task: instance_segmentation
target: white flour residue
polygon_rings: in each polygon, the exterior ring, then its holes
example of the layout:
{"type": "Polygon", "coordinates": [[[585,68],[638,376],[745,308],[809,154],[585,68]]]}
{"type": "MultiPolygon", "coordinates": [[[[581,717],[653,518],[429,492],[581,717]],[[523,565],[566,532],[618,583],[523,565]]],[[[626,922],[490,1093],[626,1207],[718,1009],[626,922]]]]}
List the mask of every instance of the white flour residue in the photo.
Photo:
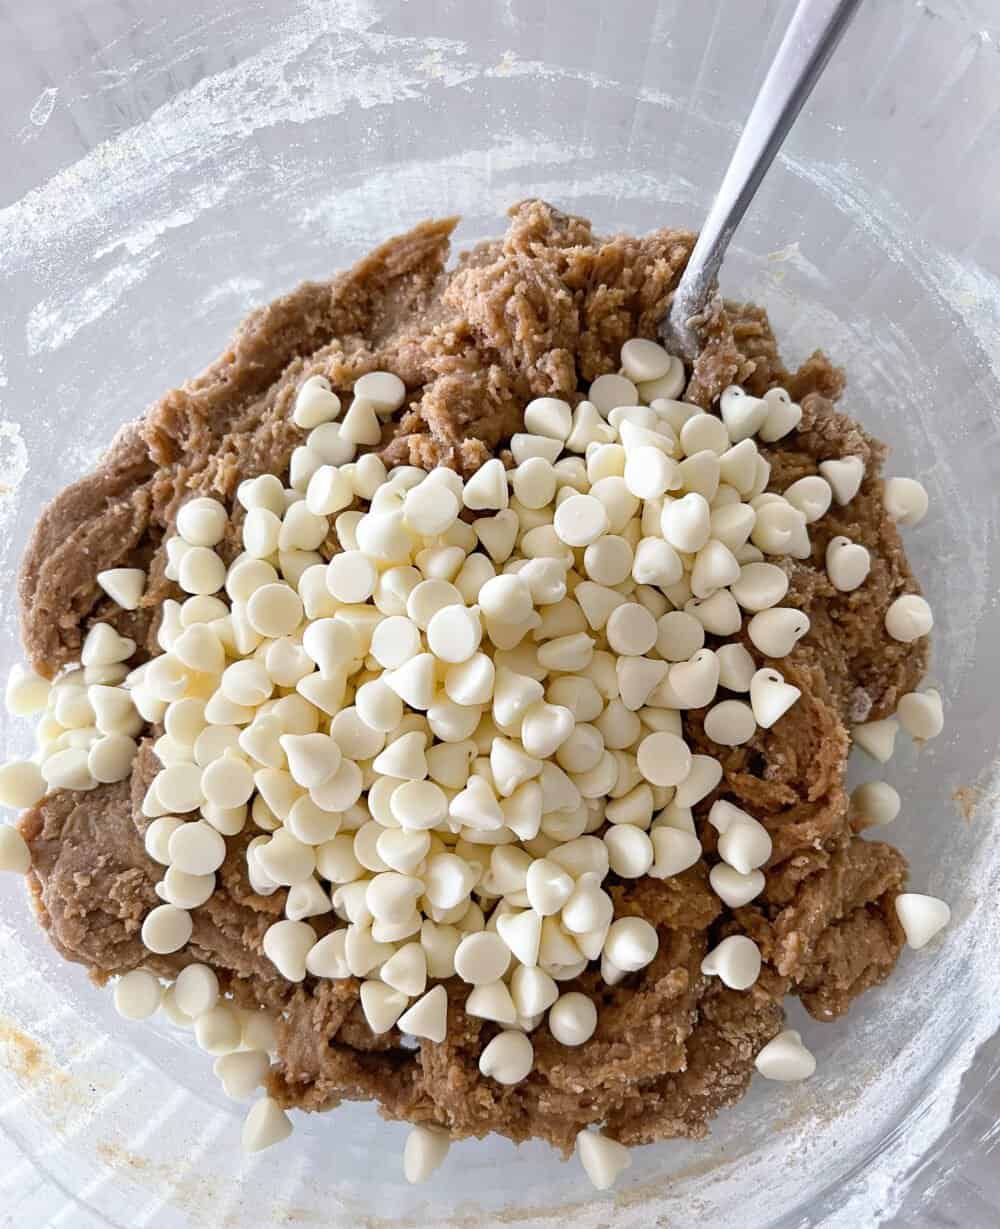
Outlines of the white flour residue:
{"type": "Polygon", "coordinates": [[[334,117],[350,106],[369,108],[417,97],[430,78],[438,88],[452,88],[473,81],[480,69],[462,63],[465,45],[455,40],[396,37],[372,31],[375,20],[362,5],[338,4],[336,29],[328,28],[326,7],[293,14],[276,27],[268,47],[229,68],[206,77],[158,108],[148,119],[98,147],[15,204],[0,211],[0,267],[21,268],[31,262],[45,260],[51,246],[85,245],[89,235],[106,244],[109,218],[102,208],[125,220],[144,214],[145,202],[169,195],[167,186],[185,173],[219,159],[225,165],[228,151],[245,160],[243,146],[258,130],[334,117]],[[99,207],[81,210],[80,201],[93,202],[99,207]],[[442,53],[429,70],[428,55],[442,53]]]}
{"type": "Polygon", "coordinates": [[[58,93],[58,89],[50,86],[42,92],[32,107],[29,113],[30,122],[37,128],[44,127],[52,115],[58,93]]]}
{"type": "Polygon", "coordinates": [[[212,307],[225,300],[234,299],[241,305],[249,305],[263,291],[264,283],[262,279],[250,276],[236,276],[219,283],[206,293],[202,299],[202,306],[207,307],[212,307]]]}
{"type": "Polygon", "coordinates": [[[502,215],[516,197],[535,190],[526,180],[531,168],[573,165],[594,156],[593,151],[583,148],[572,150],[560,144],[531,138],[514,139],[497,136],[496,142],[430,162],[416,159],[383,167],[366,167],[361,182],[342,184],[309,204],[301,219],[307,228],[323,226],[336,241],[360,247],[371,243],[373,206],[380,217],[380,230],[389,235],[410,225],[414,217],[443,216],[454,212],[488,218],[494,234],[496,217],[502,215]]]}
{"type": "MultiPolygon", "coordinates": [[[[979,266],[965,263],[950,254],[941,253],[934,279],[940,294],[961,319],[964,326],[978,342],[996,380],[1000,384],[1000,279],[979,266]]],[[[987,406],[995,415],[1000,413],[1000,405],[991,399],[986,402],[987,406]]]]}
{"type": "Polygon", "coordinates": [[[817,266],[804,255],[799,241],[795,241],[782,248],[771,252],[767,254],[767,259],[770,264],[782,267],[780,271],[784,273],[784,266],[792,269],[821,287],[829,284],[829,277],[817,266]]]}
{"type": "Polygon", "coordinates": [[[191,224],[202,213],[216,206],[225,199],[230,185],[224,176],[216,181],[198,185],[189,193],[187,204],[182,208],[167,211],[162,216],[145,219],[96,249],[92,259],[96,262],[122,248],[129,256],[138,256],[155,244],[165,233],[191,224]]]}
{"type": "Polygon", "coordinates": [[[931,293],[941,299],[960,319],[964,328],[978,345],[995,382],[1000,382],[1000,279],[985,270],[972,259],[966,260],[931,243],[922,237],[921,228],[900,203],[882,190],[873,190],[863,183],[858,172],[846,164],[832,164],[802,159],[783,153],[778,158],[793,173],[807,181],[830,198],[857,227],[875,241],[887,258],[906,266],[931,293]]]}
{"type": "MultiPolygon", "coordinates": [[[[883,189],[870,188],[850,165],[801,159],[782,152],[778,159],[793,173],[820,191],[891,261],[904,267],[927,297],[944,305],[962,323],[943,340],[959,344],[967,352],[969,372],[982,392],[982,405],[997,419],[997,385],[1000,381],[1000,280],[959,255],[949,253],[922,237],[921,228],[904,207],[883,189]]],[[[995,595],[984,581],[990,574],[990,551],[995,549],[994,526],[976,514],[962,495],[963,474],[946,460],[962,427],[937,401],[926,377],[927,356],[916,353],[902,325],[890,318],[871,323],[867,360],[852,373],[855,384],[862,382],[872,361],[878,362],[885,376],[885,360],[891,356],[894,378],[885,383],[903,392],[913,377],[907,398],[900,397],[899,410],[914,417],[940,460],[926,476],[937,484],[939,516],[945,519],[946,540],[962,542],[972,583],[960,596],[951,592],[942,598],[948,601],[951,664],[957,673],[974,665],[979,625],[995,595]]]]}
{"type": "MultiPolygon", "coordinates": [[[[371,108],[416,98],[431,80],[437,88],[452,89],[473,81],[481,69],[463,61],[466,49],[461,41],[390,36],[375,30],[376,19],[362,3],[338,5],[335,29],[325,5],[295,13],[277,26],[268,47],[229,68],[206,77],[158,108],[148,119],[98,147],[15,204],[0,211],[0,270],[15,276],[29,268],[36,274],[53,266],[53,254],[95,250],[95,259],[122,249],[127,258],[147,253],[167,230],[190,224],[224,201],[228,189],[261,163],[251,139],[258,130],[334,117],[349,107],[371,108]],[[158,203],[171,198],[171,185],[188,173],[198,184],[182,207],[157,215],[158,203]],[[214,172],[207,185],[201,171],[210,164],[214,172]]],[[[142,265],[127,261],[82,291],[57,284],[31,311],[26,331],[30,353],[57,350],[111,308],[146,274],[142,265]]]]}
{"type": "Polygon", "coordinates": [[[585,145],[575,148],[529,136],[514,139],[509,133],[497,135],[492,143],[431,162],[418,159],[397,162],[387,167],[366,167],[362,181],[342,183],[304,208],[302,222],[309,228],[323,227],[334,240],[361,248],[371,242],[372,208],[377,210],[383,233],[389,234],[407,228],[415,217],[463,214],[462,243],[467,244],[496,236],[496,221],[517,198],[538,197],[585,210],[594,201],[663,202],[694,205],[698,198],[697,187],[680,173],[633,172],[626,176],[602,169],[600,153],[585,145]],[[468,230],[484,219],[484,233],[468,230]]]}
{"type": "MultiPolygon", "coordinates": [[[[486,77],[528,77],[532,79],[554,82],[561,81],[577,82],[591,88],[625,93],[638,104],[647,104],[671,110],[688,110],[687,103],[664,90],[637,83],[625,83],[608,74],[571,68],[533,59],[518,58],[513,51],[506,51],[499,63],[482,69],[482,75],[486,77]]],[[[724,126],[735,128],[735,124],[724,126]]]]}
{"type": "Polygon", "coordinates": [[[8,518],[13,508],[19,487],[28,470],[28,452],[22,436],[19,424],[13,421],[0,420],[0,523],[8,518]]]}
{"type": "Polygon", "coordinates": [[[26,339],[28,351],[31,355],[57,349],[69,341],[82,329],[116,305],[125,291],[142,281],[146,273],[146,261],[134,261],[116,266],[99,280],[86,286],[77,293],[68,295],[61,293],[39,302],[30,311],[26,325],[26,339]]]}

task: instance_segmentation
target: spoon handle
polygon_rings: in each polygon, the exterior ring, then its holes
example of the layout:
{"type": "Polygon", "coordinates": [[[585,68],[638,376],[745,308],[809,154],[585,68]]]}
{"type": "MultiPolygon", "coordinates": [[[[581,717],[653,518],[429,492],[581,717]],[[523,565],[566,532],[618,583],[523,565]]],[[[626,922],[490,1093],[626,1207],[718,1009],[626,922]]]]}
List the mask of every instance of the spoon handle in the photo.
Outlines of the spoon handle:
{"type": "Polygon", "coordinates": [[[728,245],[773,159],[860,4],[860,0],[800,0],[747,119],[722,182],[677,289],[668,315],[660,327],[666,348],[691,360],[698,351],[698,338],[687,322],[704,308],[710,296],[728,245]]]}

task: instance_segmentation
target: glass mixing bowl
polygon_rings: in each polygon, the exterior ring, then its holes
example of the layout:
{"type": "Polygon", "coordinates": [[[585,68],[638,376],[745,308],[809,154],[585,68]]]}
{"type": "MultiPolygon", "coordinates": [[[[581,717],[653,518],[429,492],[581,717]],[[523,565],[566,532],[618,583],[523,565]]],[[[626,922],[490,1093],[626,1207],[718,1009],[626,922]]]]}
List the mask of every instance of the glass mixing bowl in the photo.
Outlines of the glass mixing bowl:
{"type": "MultiPolygon", "coordinates": [[[[744,223],[722,274],[725,293],[767,304],[791,360],[822,344],[849,372],[846,408],[894,447],[888,472],[922,476],[934,513],[906,539],[937,615],[931,681],[946,696],[946,733],[918,754],[905,739],[888,772],[906,801],[890,835],[913,861],[913,886],[949,899],[955,920],[928,951],[905,953],[893,978],[832,1026],[789,1013],[820,1060],[816,1078],[798,1087],[756,1082],[746,1100],[717,1120],[710,1139],[641,1148],[615,1194],[593,1194],[575,1162],[562,1167],[546,1146],[462,1142],[428,1186],[408,1188],[398,1160],[405,1132],[363,1105],[298,1120],[293,1144],[246,1159],[237,1148],[241,1108],[227,1103],[186,1034],[119,1020],[109,998],[49,949],[11,876],[0,885],[0,1221],[29,1226],[512,1226],[640,1227],[954,1225],[980,1229],[997,1224],[1000,1091],[996,749],[1000,712],[997,514],[1000,464],[1000,242],[993,217],[1000,194],[1000,92],[996,7],[987,2],[868,0],[744,223]]],[[[245,311],[304,278],[324,276],[423,216],[461,212],[460,242],[498,234],[508,204],[533,194],[591,216],[603,231],[699,223],[792,4],[762,0],[575,0],[388,0],[263,0],[219,7],[210,0],[77,0],[0,7],[0,78],[4,83],[0,233],[0,648],[4,670],[19,657],[13,572],[41,503],[92,464],[118,425],[213,358],[245,311]]],[[[1,718],[5,755],[28,748],[27,727],[1,718]]]]}

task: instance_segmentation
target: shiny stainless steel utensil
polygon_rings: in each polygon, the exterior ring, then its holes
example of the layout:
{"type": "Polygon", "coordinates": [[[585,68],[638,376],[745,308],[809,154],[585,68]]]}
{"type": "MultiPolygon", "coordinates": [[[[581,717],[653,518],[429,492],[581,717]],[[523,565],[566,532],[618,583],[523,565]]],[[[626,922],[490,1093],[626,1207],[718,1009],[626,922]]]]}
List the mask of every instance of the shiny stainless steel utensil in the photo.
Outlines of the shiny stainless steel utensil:
{"type": "Polygon", "coordinates": [[[744,127],[719,190],[703,226],[666,318],[660,326],[661,338],[668,351],[692,360],[698,351],[698,338],[689,321],[704,309],[714,289],[720,266],[732,237],[777,152],[859,6],[861,0],[800,0],[744,127]]]}

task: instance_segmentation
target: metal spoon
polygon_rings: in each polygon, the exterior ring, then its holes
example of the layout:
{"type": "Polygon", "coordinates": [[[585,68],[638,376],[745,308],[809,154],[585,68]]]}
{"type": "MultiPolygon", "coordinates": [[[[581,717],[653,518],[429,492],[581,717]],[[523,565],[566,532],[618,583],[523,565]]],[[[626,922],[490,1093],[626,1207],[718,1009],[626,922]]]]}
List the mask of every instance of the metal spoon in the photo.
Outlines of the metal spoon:
{"type": "Polygon", "coordinates": [[[721,263],[734,233],[770,165],[860,4],[860,0],[800,0],[744,127],[723,180],[676,291],[669,313],[659,327],[662,341],[669,351],[692,361],[699,351],[699,338],[689,322],[703,311],[713,293],[721,263]]]}

